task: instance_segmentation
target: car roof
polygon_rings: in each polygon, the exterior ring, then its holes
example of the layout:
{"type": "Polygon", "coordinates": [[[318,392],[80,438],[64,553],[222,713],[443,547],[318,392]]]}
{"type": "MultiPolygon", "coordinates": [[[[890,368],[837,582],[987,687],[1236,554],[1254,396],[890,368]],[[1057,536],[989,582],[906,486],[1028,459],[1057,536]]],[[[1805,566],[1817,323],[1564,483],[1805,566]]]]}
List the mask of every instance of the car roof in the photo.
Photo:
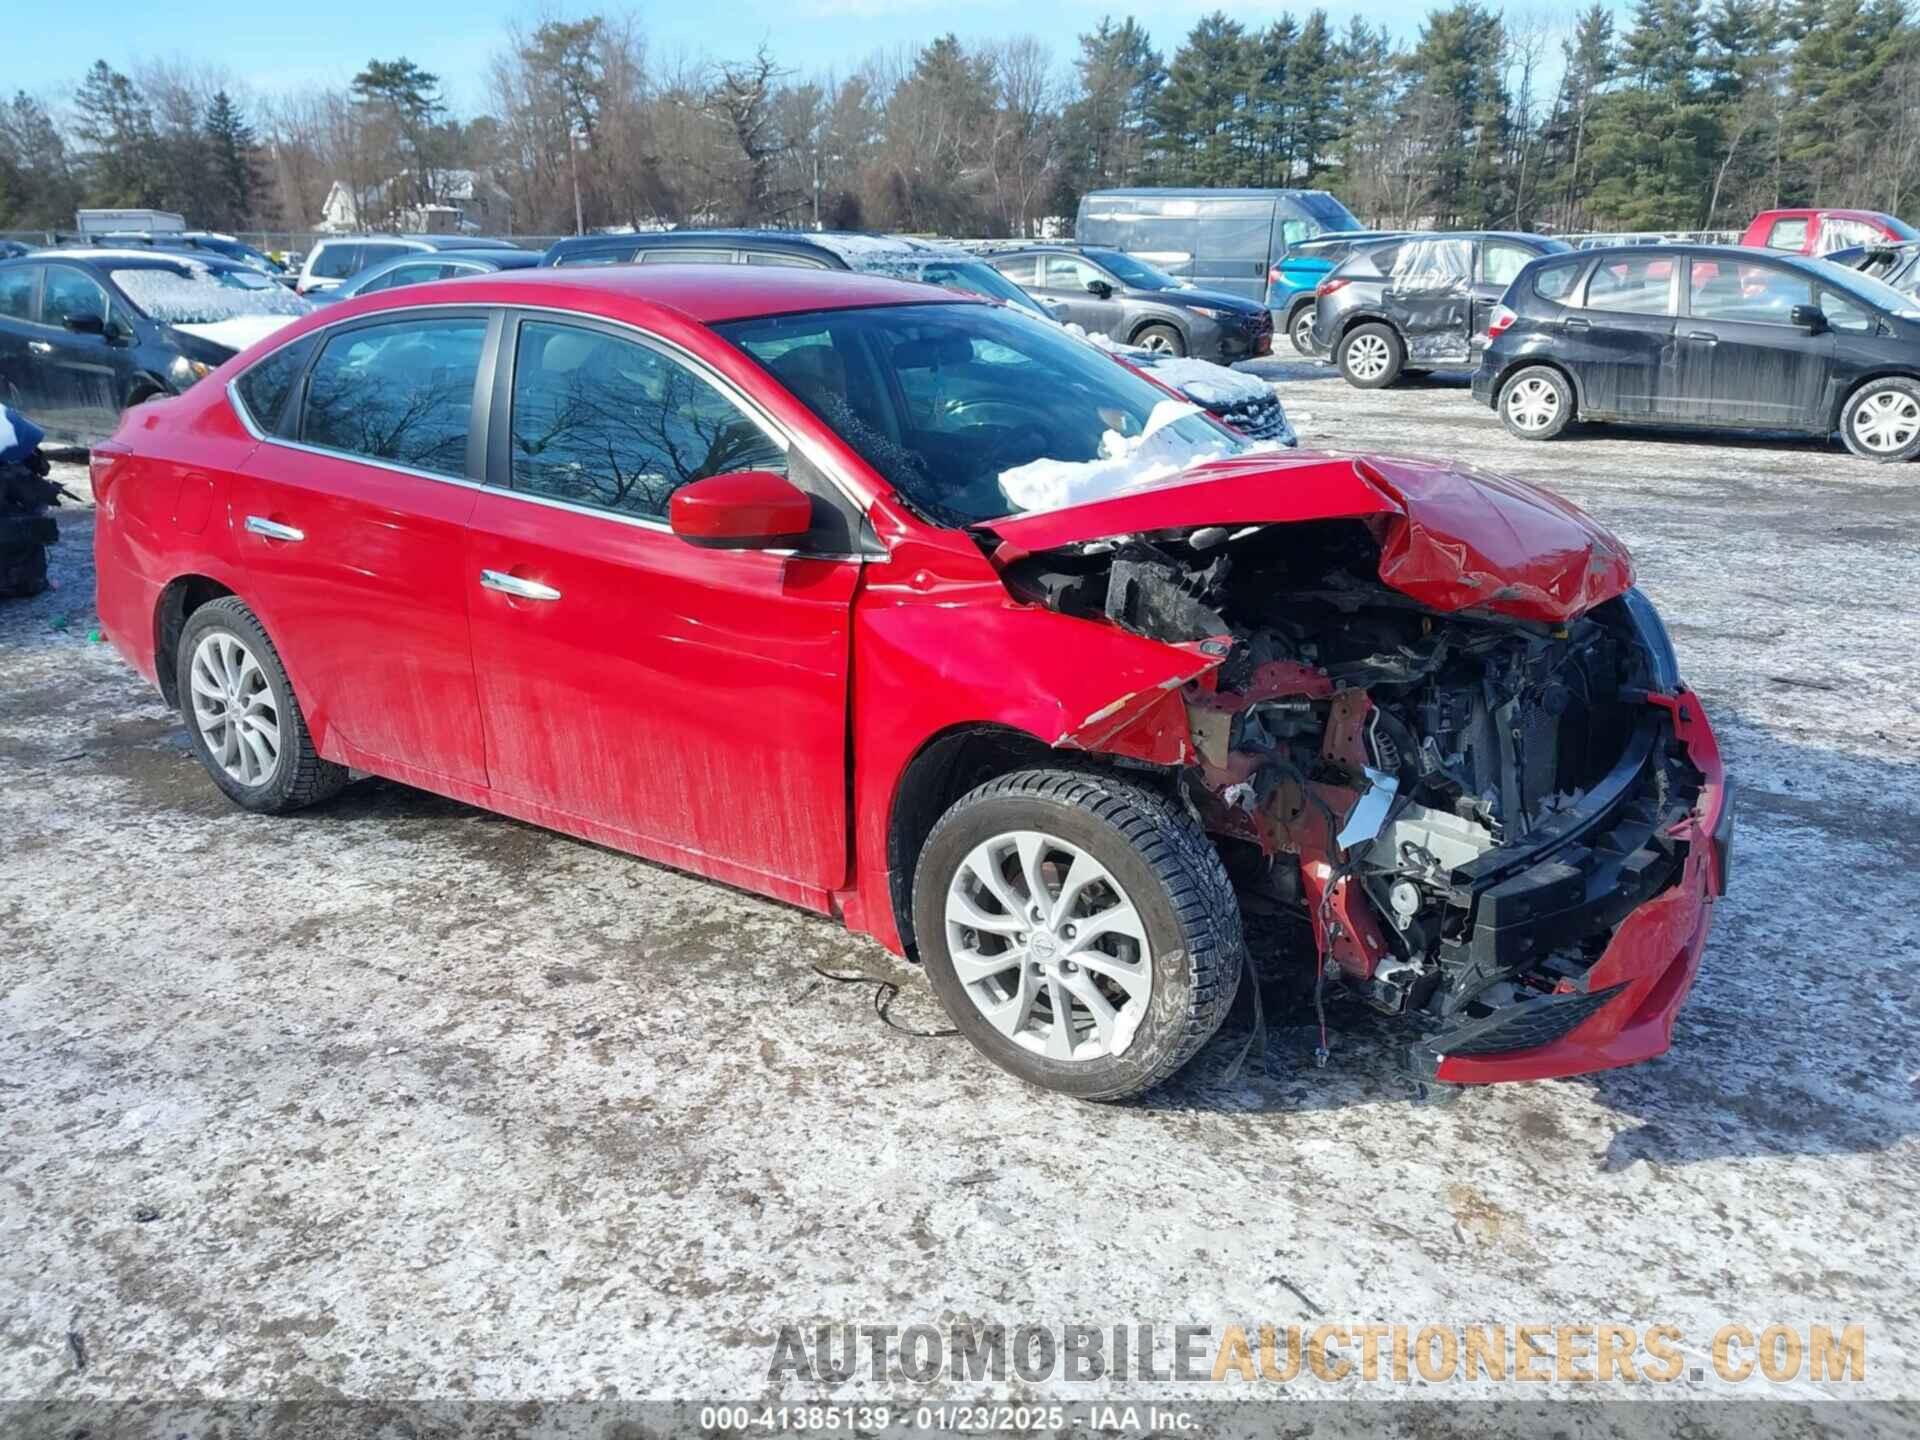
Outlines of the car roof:
{"type": "Polygon", "coordinates": [[[217,272],[242,271],[259,274],[248,266],[213,253],[172,251],[162,248],[123,249],[88,245],[40,248],[14,258],[18,260],[48,261],[55,260],[87,267],[188,269],[194,267],[217,272]]]}
{"type": "Polygon", "coordinates": [[[706,326],[732,320],[821,311],[910,304],[987,304],[981,298],[880,276],[841,271],[699,265],[517,268],[482,277],[430,282],[363,297],[376,305],[390,295],[394,309],[427,302],[445,286],[445,295],[484,304],[554,305],[570,294],[622,298],[666,308],[706,326]]]}
{"type": "Polygon", "coordinates": [[[325,245],[337,244],[404,243],[434,250],[463,249],[523,249],[510,240],[488,237],[434,234],[396,234],[360,233],[321,236],[313,245],[316,250],[325,245]]]}
{"type": "Polygon", "coordinates": [[[1242,188],[1182,187],[1147,187],[1118,187],[1087,192],[1083,198],[1157,196],[1176,198],[1268,198],[1286,195],[1324,195],[1332,193],[1316,187],[1246,187],[1242,188]]]}

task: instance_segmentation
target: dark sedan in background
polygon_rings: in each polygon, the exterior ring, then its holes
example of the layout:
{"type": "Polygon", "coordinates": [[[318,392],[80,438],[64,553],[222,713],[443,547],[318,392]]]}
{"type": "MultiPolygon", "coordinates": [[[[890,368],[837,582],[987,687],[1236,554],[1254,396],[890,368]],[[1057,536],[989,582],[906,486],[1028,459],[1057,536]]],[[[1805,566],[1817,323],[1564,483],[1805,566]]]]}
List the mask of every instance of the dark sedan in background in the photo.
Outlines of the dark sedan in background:
{"type": "Polygon", "coordinates": [[[1094,334],[1160,354],[1201,358],[1227,364],[1271,353],[1273,318],[1264,303],[1225,292],[1192,287],[1123,252],[1103,247],[1058,244],[1021,246],[987,252],[988,262],[1007,278],[1056,309],[1062,319],[1094,334]]]}
{"type": "Polygon", "coordinates": [[[1317,287],[1310,344],[1317,355],[1330,355],[1349,384],[1362,388],[1385,388],[1407,374],[1472,362],[1474,341],[1484,334],[1493,309],[1523,266],[1544,255],[1569,252],[1565,242],[1537,235],[1502,232],[1445,232],[1407,235],[1378,244],[1361,244],[1317,287]]]}
{"type": "Polygon", "coordinates": [[[1870,277],[1830,262],[1729,247],[1636,246],[1537,260],[1518,275],[1491,320],[1490,340],[1472,384],[1474,396],[1497,411],[1509,432],[1526,439],[1552,439],[1576,419],[1839,433],[1853,453],[1879,461],[1902,461],[1920,454],[1920,302],[1870,277]]]}
{"type": "Polygon", "coordinates": [[[56,439],[86,443],[112,432],[123,409],[155,396],[182,393],[214,367],[313,307],[255,268],[210,256],[188,256],[160,250],[88,248],[43,250],[0,262],[0,399],[34,420],[56,439]]]}

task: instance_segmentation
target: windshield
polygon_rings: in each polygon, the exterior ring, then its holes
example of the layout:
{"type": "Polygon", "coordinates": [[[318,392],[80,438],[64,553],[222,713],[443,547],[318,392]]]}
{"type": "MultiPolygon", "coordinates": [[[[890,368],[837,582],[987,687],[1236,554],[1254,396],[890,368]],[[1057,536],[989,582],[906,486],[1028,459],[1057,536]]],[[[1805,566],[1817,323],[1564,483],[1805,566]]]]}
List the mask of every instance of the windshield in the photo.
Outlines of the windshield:
{"type": "Polygon", "coordinates": [[[1920,312],[1914,297],[1881,280],[1844,266],[1823,260],[1813,262],[1821,267],[1823,281],[1833,288],[1844,290],[1878,308],[1907,319],[1920,319],[1920,312]]]}
{"type": "Polygon", "coordinates": [[[904,268],[899,273],[901,278],[911,279],[961,293],[973,294],[1000,301],[1046,319],[1053,319],[1032,297],[989,265],[975,260],[955,261],[941,260],[904,268]]]}
{"type": "Polygon", "coordinates": [[[133,303],[151,319],[164,324],[210,324],[242,316],[292,316],[308,313],[314,306],[259,271],[228,265],[218,269],[185,261],[179,269],[169,266],[128,267],[111,270],[111,278],[133,303]]]}
{"type": "Polygon", "coordinates": [[[964,302],[867,308],[725,322],[712,328],[764,367],[889,482],[917,512],[939,523],[957,526],[1095,499],[1173,475],[1202,460],[1270,448],[1242,438],[1055,325],[1006,308],[964,302]]]}
{"type": "Polygon", "coordinates": [[[1342,204],[1332,196],[1322,193],[1308,192],[1290,196],[1288,202],[1309,217],[1315,228],[1314,233],[1359,231],[1364,228],[1358,219],[1342,204]]]}
{"type": "Polygon", "coordinates": [[[1130,288],[1151,291],[1167,290],[1181,288],[1182,282],[1150,265],[1120,251],[1088,248],[1083,253],[1112,272],[1130,288]]]}

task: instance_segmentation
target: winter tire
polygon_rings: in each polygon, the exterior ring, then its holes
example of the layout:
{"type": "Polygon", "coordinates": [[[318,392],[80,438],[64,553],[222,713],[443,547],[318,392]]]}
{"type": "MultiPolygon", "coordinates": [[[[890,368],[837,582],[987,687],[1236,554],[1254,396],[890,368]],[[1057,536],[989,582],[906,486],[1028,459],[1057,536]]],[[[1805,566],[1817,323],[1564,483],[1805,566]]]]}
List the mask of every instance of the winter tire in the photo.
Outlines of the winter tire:
{"type": "Polygon", "coordinates": [[[1920,383],[1904,377],[1888,377],[1867,382],[1854,392],[1842,410],[1840,429],[1845,444],[1856,456],[1884,463],[1905,462],[1920,454],[1920,383]]]}
{"type": "Polygon", "coordinates": [[[1561,434],[1574,417],[1575,403],[1572,387],[1561,372],[1549,366],[1535,365],[1525,367],[1512,374],[1501,387],[1498,405],[1499,415],[1506,430],[1515,437],[1530,440],[1550,440],[1561,434]]]}
{"type": "Polygon", "coordinates": [[[260,814],[285,814],[333,796],[347,784],[348,770],[318,756],[288,677],[264,628],[242,601],[228,595],[195,609],[184,625],[175,657],[178,692],[192,747],[218,787],[238,806],[260,814]]]}
{"type": "Polygon", "coordinates": [[[914,932],[932,984],[957,1029],[996,1064],[1034,1085],[1086,1100],[1116,1100],[1142,1092],[1176,1073],[1217,1029],[1232,1003],[1245,958],[1238,904],[1219,854],[1192,817],[1151,790],[1096,771],[1028,770],[987,782],[958,800],[934,827],[917,861],[914,885],[914,932]]]}
{"type": "Polygon", "coordinates": [[[1405,360],[1405,350],[1399,336],[1389,325],[1370,323],[1354,327],[1340,340],[1335,359],[1344,377],[1351,385],[1365,389],[1379,389],[1392,385],[1400,376],[1405,360]]]}
{"type": "Polygon", "coordinates": [[[1144,327],[1134,336],[1133,344],[1152,353],[1182,358],[1188,353],[1186,343],[1178,330],[1171,326],[1160,324],[1151,324],[1144,327]]]}

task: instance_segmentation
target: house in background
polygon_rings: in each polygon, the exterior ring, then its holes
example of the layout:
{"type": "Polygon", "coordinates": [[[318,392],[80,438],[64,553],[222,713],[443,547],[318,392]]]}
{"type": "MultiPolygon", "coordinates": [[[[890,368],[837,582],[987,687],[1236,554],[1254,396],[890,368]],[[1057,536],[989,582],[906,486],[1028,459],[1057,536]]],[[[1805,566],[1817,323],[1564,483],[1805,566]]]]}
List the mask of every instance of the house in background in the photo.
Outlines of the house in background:
{"type": "Polygon", "coordinates": [[[405,171],[359,194],[346,181],[334,180],[323,203],[316,228],[327,233],[384,232],[450,234],[511,234],[511,201],[504,189],[482,172],[466,169],[433,171],[429,188],[435,200],[423,205],[408,199],[415,191],[405,171]]]}

